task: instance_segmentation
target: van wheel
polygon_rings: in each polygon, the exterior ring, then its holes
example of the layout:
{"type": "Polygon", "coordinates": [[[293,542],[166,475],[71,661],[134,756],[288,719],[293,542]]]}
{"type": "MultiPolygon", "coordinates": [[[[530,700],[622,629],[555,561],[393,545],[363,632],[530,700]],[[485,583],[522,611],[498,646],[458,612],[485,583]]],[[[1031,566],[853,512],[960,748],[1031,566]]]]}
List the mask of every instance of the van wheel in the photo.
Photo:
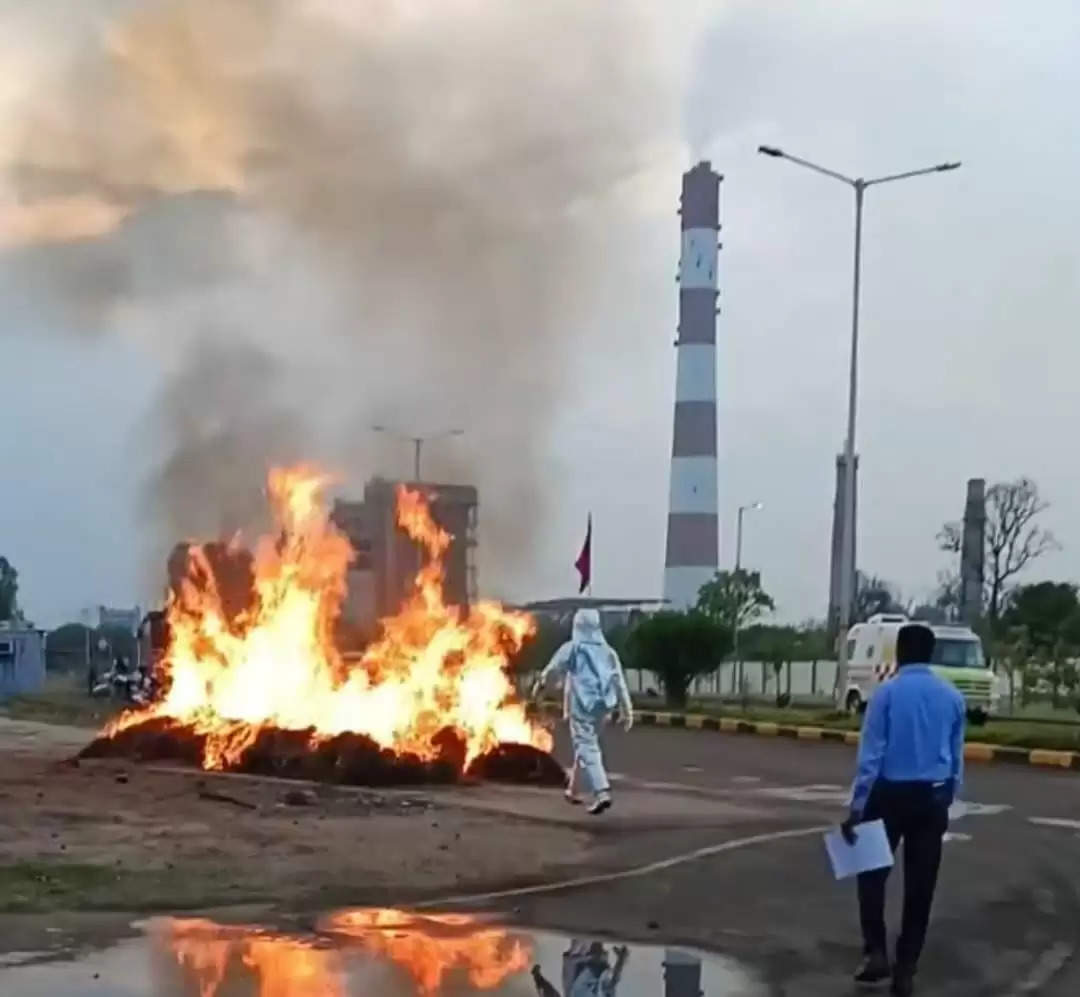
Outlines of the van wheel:
{"type": "Polygon", "coordinates": [[[853,715],[857,715],[862,714],[865,710],[865,705],[860,694],[855,689],[849,692],[845,701],[845,709],[848,714],[853,715]]]}
{"type": "Polygon", "coordinates": [[[980,727],[986,724],[988,717],[988,712],[978,707],[977,709],[968,710],[967,715],[968,722],[973,726],[980,727]]]}

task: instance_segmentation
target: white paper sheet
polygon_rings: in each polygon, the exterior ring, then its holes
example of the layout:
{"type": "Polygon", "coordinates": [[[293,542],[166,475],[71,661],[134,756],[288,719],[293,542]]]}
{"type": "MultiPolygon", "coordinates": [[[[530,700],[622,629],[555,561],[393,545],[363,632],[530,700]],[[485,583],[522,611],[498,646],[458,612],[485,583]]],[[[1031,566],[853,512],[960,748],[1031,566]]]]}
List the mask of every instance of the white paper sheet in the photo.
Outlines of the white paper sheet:
{"type": "Polygon", "coordinates": [[[838,827],[826,833],[824,840],[835,878],[839,880],[852,877],[864,872],[892,867],[894,860],[883,822],[881,819],[857,824],[855,845],[847,845],[838,827]]]}

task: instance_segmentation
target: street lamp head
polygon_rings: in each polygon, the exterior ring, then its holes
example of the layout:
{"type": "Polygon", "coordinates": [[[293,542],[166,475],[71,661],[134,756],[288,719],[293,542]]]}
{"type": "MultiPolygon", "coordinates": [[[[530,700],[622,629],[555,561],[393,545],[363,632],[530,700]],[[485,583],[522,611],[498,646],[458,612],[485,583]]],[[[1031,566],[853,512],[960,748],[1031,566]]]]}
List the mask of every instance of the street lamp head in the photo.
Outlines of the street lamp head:
{"type": "Polygon", "coordinates": [[[759,154],[761,154],[776,158],[784,157],[782,150],[777,147],[764,145],[759,145],[758,150],[759,154]]]}
{"type": "Polygon", "coordinates": [[[936,167],[937,172],[945,172],[955,170],[961,167],[961,162],[957,161],[955,162],[949,162],[943,163],[936,167]]]}
{"type": "Polygon", "coordinates": [[[751,507],[752,509],[757,510],[762,510],[764,507],[764,503],[760,501],[756,501],[751,507]]]}
{"type": "Polygon", "coordinates": [[[387,431],[385,427],[377,424],[370,427],[373,432],[379,433],[383,433],[387,431]]]}

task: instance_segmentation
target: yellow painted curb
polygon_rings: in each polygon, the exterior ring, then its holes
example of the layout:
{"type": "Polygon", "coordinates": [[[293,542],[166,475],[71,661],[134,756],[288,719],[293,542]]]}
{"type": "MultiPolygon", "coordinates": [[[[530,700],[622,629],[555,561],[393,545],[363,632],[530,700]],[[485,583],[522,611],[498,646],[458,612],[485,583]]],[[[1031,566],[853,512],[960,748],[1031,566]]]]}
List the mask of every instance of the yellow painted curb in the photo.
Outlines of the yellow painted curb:
{"type": "Polygon", "coordinates": [[[767,736],[777,736],[779,729],[779,724],[771,722],[754,722],[753,727],[755,733],[767,736]]]}
{"type": "Polygon", "coordinates": [[[1073,764],[1074,753],[1069,751],[1042,749],[1032,749],[1029,754],[1029,764],[1034,765],[1071,768],[1073,764]]]}
{"type": "Polygon", "coordinates": [[[701,729],[703,728],[706,717],[702,715],[696,715],[692,714],[686,716],[686,727],[693,729],[701,729]]]}
{"type": "Polygon", "coordinates": [[[858,745],[860,740],[860,732],[856,731],[844,731],[844,743],[850,745],[858,745]]]}
{"type": "Polygon", "coordinates": [[[823,737],[824,731],[822,728],[810,727],[797,727],[797,738],[801,740],[819,740],[823,737]]]}
{"type": "Polygon", "coordinates": [[[987,744],[970,742],[965,744],[964,749],[964,758],[968,760],[974,760],[988,762],[994,760],[995,754],[994,746],[987,744]]]}
{"type": "Polygon", "coordinates": [[[733,718],[722,717],[719,721],[721,732],[736,733],[738,732],[739,721],[733,718]]]}

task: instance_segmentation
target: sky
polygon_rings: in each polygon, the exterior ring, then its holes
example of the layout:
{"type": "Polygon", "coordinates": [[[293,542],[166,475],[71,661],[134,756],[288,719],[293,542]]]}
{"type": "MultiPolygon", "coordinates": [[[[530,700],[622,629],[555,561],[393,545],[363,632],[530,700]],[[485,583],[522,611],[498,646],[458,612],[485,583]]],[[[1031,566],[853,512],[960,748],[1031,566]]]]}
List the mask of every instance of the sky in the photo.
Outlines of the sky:
{"type": "Polygon", "coordinates": [[[1003,0],[802,3],[731,0],[524,5],[505,0],[316,0],[286,6],[272,0],[44,0],[0,3],[0,296],[0,344],[7,416],[0,431],[0,550],[19,568],[21,606],[41,626],[76,618],[85,606],[147,604],[161,586],[163,553],[175,539],[258,527],[258,483],[271,461],[311,459],[335,472],[337,494],[352,494],[370,474],[407,475],[412,449],[369,430],[377,422],[413,434],[454,427],[464,434],[425,450],[425,477],[476,482],[480,490],[480,589],[512,601],[569,594],[588,513],[594,520],[594,589],[599,596],[658,597],[662,584],[674,378],[680,172],[705,158],[723,175],[718,347],[722,564],[733,561],[736,507],[762,501],[745,523],[744,564],[759,569],[784,621],[825,615],[835,459],[845,432],[853,197],[842,185],[755,152],[766,142],[848,174],[870,177],[957,159],[961,170],[869,190],[866,206],[857,448],[860,454],[859,566],[921,599],[948,562],[933,540],[942,522],[962,515],[966,478],[1034,478],[1051,506],[1043,518],[1062,544],[1030,577],[1080,578],[1080,530],[1070,512],[1080,473],[1065,444],[1080,411],[1076,393],[1080,150],[1067,97],[1079,86],[1080,11],[1066,0],[1025,7],[1003,0]]]}

